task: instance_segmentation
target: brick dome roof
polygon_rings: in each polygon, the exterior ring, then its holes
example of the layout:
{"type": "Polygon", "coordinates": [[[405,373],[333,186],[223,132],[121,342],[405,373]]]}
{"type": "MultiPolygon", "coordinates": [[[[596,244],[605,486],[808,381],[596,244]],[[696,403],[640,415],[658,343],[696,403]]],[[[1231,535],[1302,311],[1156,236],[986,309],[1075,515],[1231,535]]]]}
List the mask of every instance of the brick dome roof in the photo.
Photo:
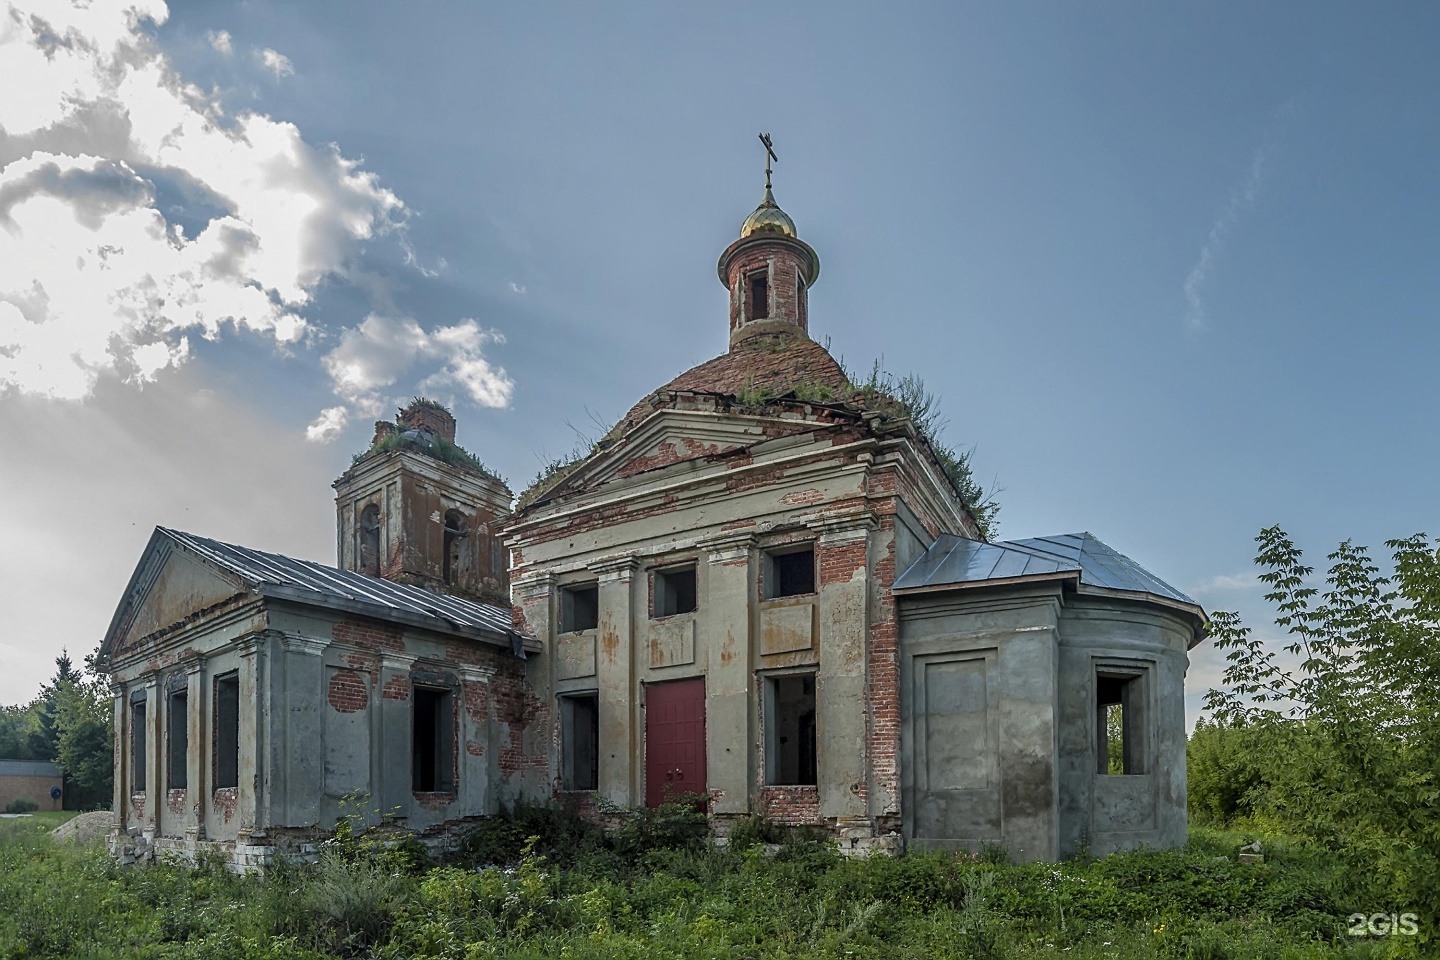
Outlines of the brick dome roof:
{"type": "MultiPolygon", "coordinates": [[[[768,397],[781,396],[801,386],[830,388],[839,400],[849,392],[849,381],[840,365],[823,346],[803,335],[777,333],[750,337],[735,344],[730,351],[689,369],[662,386],[656,393],[671,391],[691,391],[734,396],[760,394],[768,397]]],[[[653,393],[631,408],[611,434],[625,434],[655,407],[653,393]]]]}

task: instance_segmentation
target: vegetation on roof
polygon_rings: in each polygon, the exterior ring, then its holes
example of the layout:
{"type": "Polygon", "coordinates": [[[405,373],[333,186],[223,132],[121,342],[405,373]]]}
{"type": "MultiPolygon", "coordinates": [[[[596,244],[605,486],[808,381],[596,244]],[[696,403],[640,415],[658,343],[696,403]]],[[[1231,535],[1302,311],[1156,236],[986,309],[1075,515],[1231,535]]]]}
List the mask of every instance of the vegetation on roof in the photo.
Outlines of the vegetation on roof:
{"type": "Polygon", "coordinates": [[[907,418],[925,441],[962,501],[973,516],[982,535],[989,541],[998,531],[997,515],[1000,508],[993,491],[986,491],[976,479],[970,461],[973,450],[961,450],[943,443],[940,438],[949,423],[940,411],[938,399],[916,373],[899,377],[882,370],[877,359],[866,379],[860,380],[841,363],[853,391],[851,402],[894,418],[907,418]]]}
{"type": "MultiPolygon", "coordinates": [[[[882,370],[878,360],[863,379],[840,363],[847,382],[840,390],[828,383],[804,381],[784,385],[783,389],[760,384],[747,379],[733,399],[738,407],[757,409],[782,400],[835,405],[878,412],[890,419],[908,419],[928,447],[965,507],[970,511],[983,537],[989,541],[998,531],[999,502],[976,480],[970,461],[972,450],[960,450],[939,440],[949,423],[940,412],[938,400],[917,374],[899,377],[882,370]]],[[[582,434],[578,443],[567,455],[545,463],[517,502],[517,510],[529,506],[567,477],[617,434],[624,422],[619,423],[598,442],[582,434]]]]}
{"type": "Polygon", "coordinates": [[[368,456],[382,454],[394,450],[409,450],[425,454],[450,465],[472,470],[500,480],[498,475],[486,467],[477,457],[461,446],[432,433],[419,431],[397,431],[382,435],[369,449],[352,457],[352,467],[368,456]]]}
{"type": "Polygon", "coordinates": [[[516,510],[524,509],[552,488],[586,461],[599,449],[599,443],[582,436],[570,452],[556,459],[544,462],[530,486],[519,495],[516,504],[516,510]]]}

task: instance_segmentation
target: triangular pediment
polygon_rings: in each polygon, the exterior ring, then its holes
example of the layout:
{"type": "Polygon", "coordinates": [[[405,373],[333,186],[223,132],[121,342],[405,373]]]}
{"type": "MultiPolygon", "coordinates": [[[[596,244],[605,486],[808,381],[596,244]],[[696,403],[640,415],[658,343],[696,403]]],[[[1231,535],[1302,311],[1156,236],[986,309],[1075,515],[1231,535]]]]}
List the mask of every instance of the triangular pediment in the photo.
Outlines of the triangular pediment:
{"type": "Polygon", "coordinates": [[[249,586],[232,574],[222,571],[187,551],[162,530],[157,529],[143,552],[114,616],[100,651],[101,660],[107,659],[134,645],[143,638],[170,628],[247,590],[249,586]]]}
{"type": "Polygon", "coordinates": [[[773,418],[683,410],[661,410],[652,415],[612,446],[595,454],[545,495],[547,500],[572,492],[670,469],[691,469],[709,463],[722,464],[729,458],[740,456],[763,443],[814,430],[817,425],[800,420],[783,421],[773,418]]]}

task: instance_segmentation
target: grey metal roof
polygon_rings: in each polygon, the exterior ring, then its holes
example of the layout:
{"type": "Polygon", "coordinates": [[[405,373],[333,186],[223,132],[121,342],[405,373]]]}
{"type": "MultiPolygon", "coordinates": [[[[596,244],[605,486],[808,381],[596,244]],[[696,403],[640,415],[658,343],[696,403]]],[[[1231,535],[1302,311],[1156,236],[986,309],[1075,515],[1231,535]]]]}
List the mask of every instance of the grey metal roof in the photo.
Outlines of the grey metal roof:
{"type": "Polygon", "coordinates": [[[493,633],[507,640],[517,637],[510,608],[432,592],[415,586],[400,584],[314,562],[234,545],[159,526],[156,531],[204,559],[253,585],[262,595],[344,609],[390,619],[398,619],[443,630],[493,633]]]}
{"type": "Polygon", "coordinates": [[[1200,609],[1198,603],[1088,532],[990,543],[944,534],[896,580],[893,589],[897,591],[991,581],[1067,577],[1077,580],[1080,585],[1115,591],[1146,594],[1200,609]]]}
{"type": "Polygon", "coordinates": [[[0,776],[42,777],[47,778],[60,779],[62,775],[58,766],[50,762],[21,760],[0,759],[0,776]]]}

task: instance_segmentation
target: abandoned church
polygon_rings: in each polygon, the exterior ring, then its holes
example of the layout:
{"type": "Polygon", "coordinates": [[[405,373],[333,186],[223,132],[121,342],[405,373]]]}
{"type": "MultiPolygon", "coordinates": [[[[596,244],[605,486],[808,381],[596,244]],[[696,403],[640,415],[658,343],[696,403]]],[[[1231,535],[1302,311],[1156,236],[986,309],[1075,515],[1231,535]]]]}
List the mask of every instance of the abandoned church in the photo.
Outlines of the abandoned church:
{"type": "Polygon", "coordinates": [[[307,851],[334,826],[346,797],[364,796],[367,812],[439,843],[515,799],[573,801],[589,811],[659,804],[669,795],[702,794],[718,833],[742,816],[826,828],[846,852],[1001,845],[1016,859],[1054,860],[1077,852],[1182,844],[1186,836],[1184,673],[1207,622],[1198,604],[1088,533],[993,543],[952,462],[889,395],[858,388],[810,333],[809,297],[821,263],[766,187],[764,198],[718,261],[719,278],[730,294],[726,350],[642,398],[584,459],[552,472],[518,498],[456,443],[456,421],[438,404],[418,400],[378,427],[371,445],[335,483],[338,566],[330,567],[158,527],[137,564],[99,652],[115,693],[115,854],[124,858],[215,850],[243,869],[307,851]]]}

